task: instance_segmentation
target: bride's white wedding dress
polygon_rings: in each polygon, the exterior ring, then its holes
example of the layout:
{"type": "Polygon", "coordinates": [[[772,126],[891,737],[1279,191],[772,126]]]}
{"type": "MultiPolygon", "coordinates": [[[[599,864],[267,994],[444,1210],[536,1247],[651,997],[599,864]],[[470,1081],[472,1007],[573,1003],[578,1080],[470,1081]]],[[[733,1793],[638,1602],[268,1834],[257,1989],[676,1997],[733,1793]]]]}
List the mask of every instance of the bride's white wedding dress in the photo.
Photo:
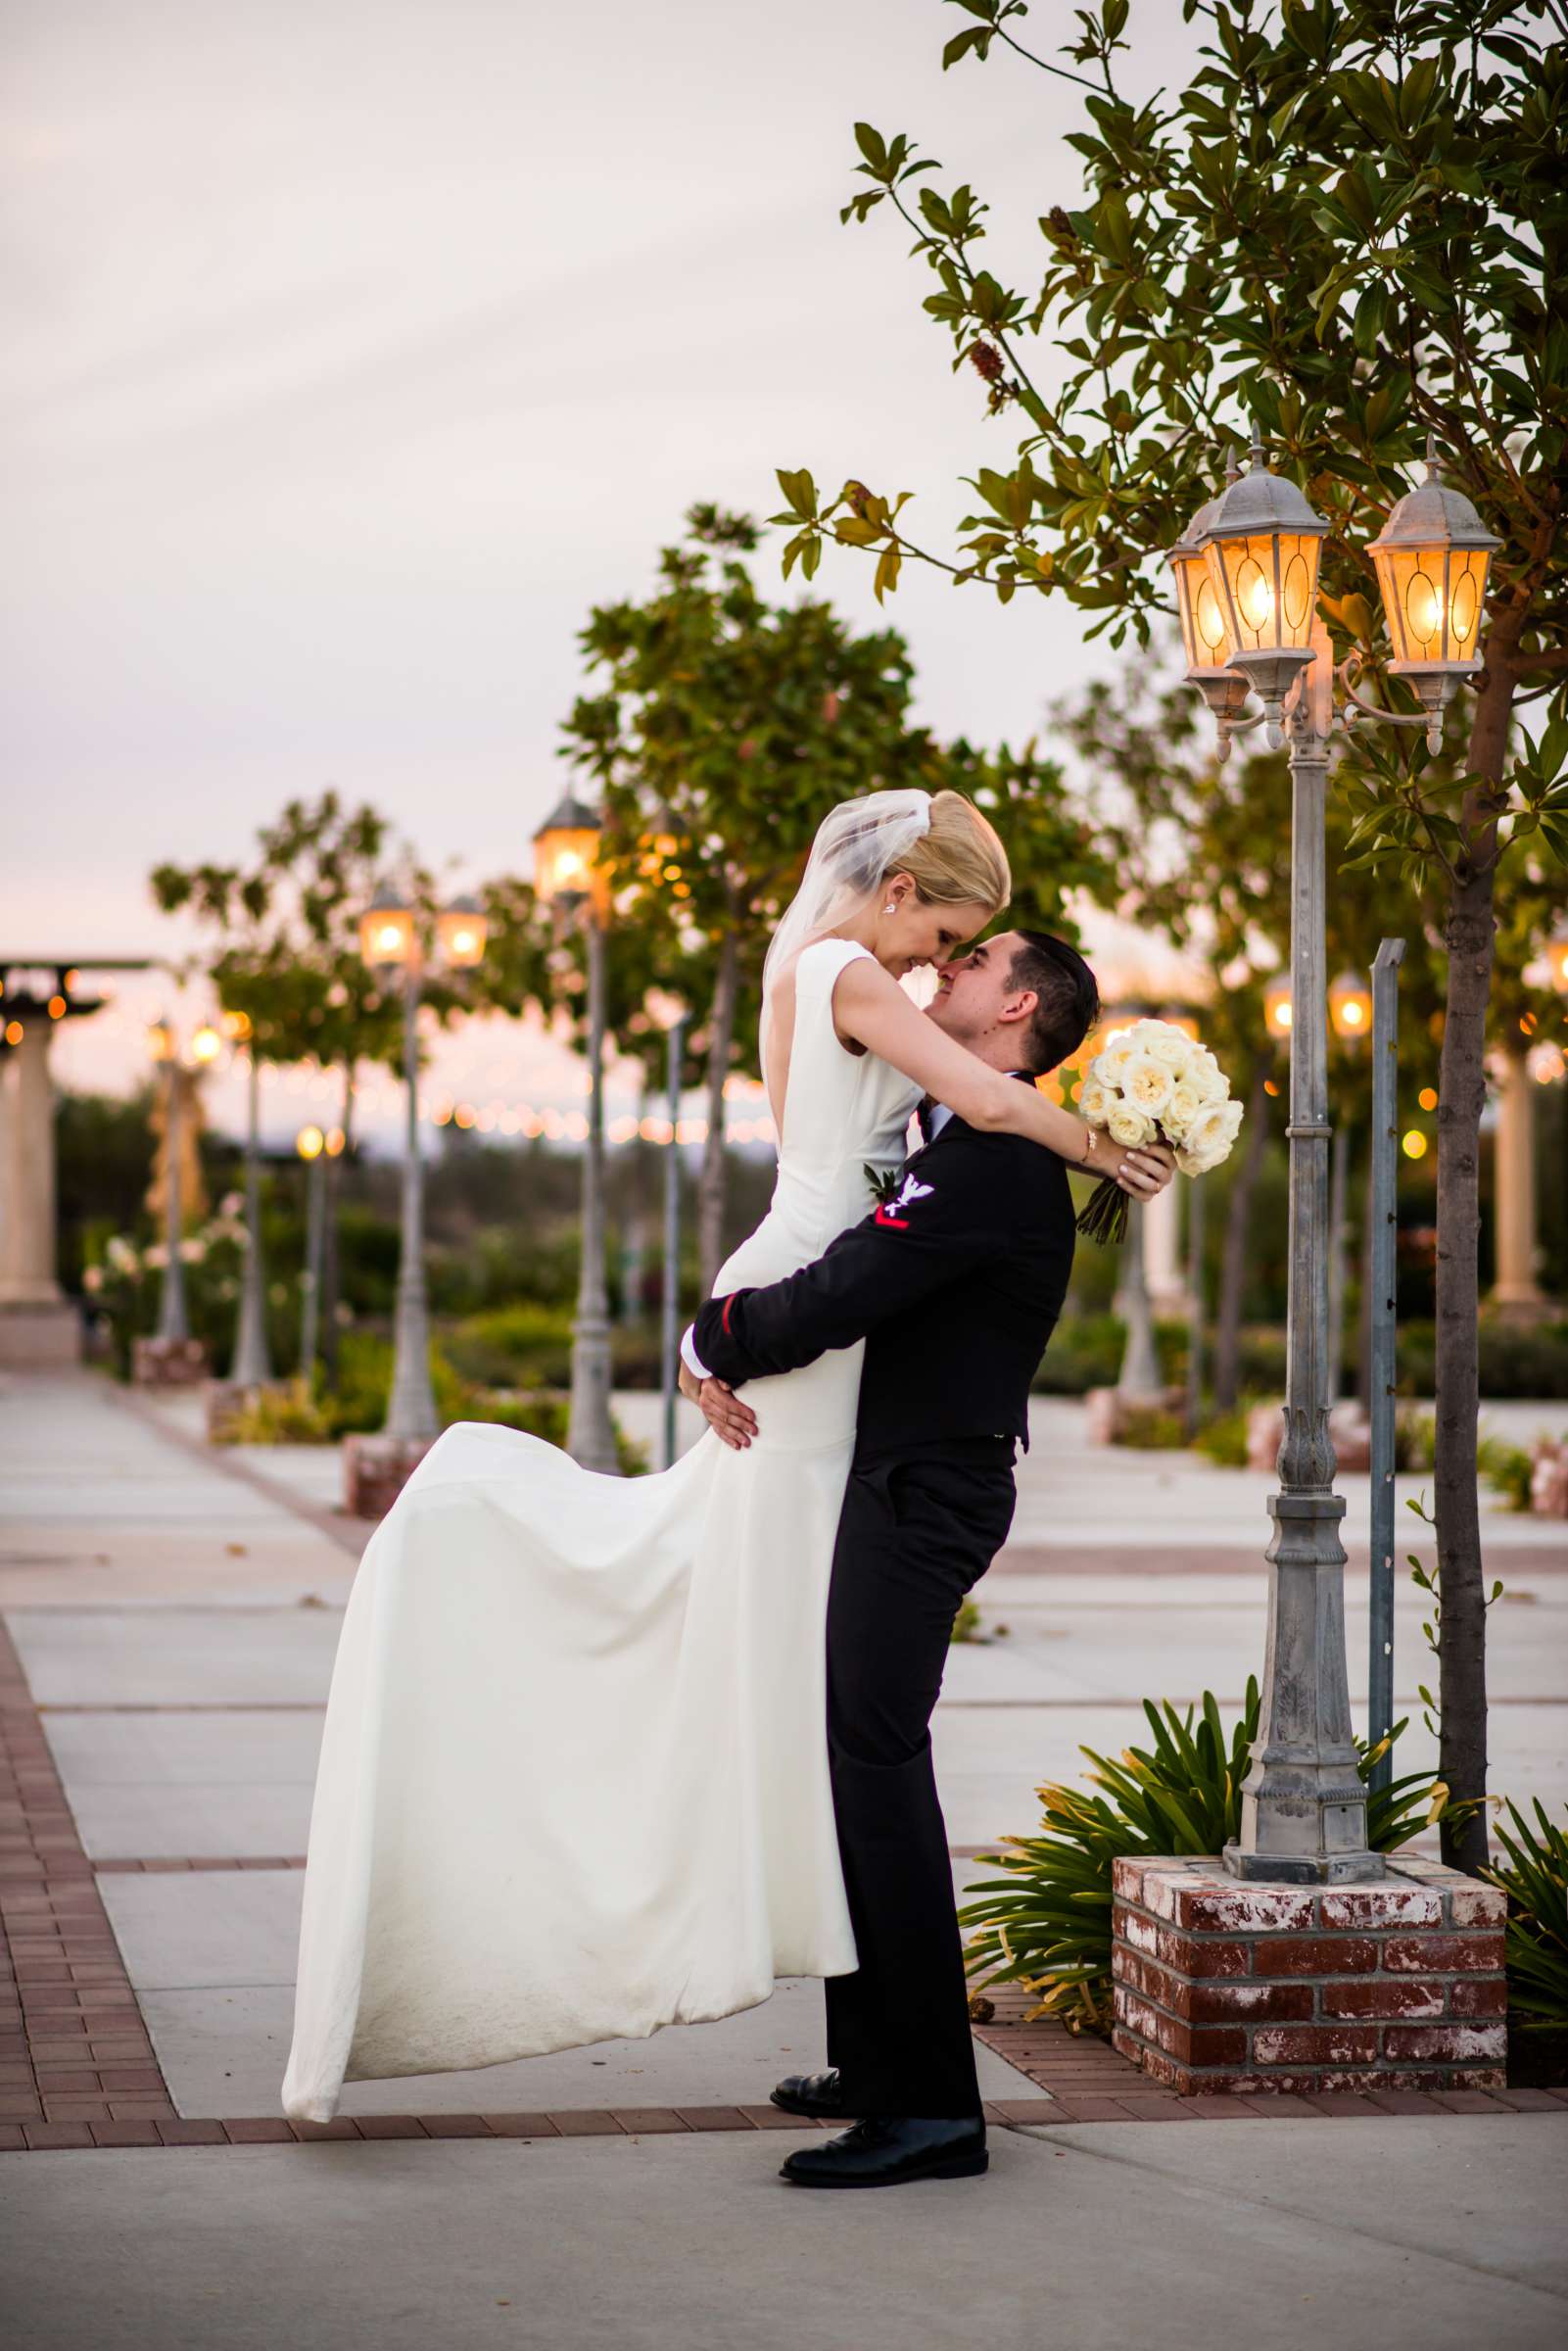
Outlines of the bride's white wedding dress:
{"type": "MultiPolygon", "coordinates": [[[[666,1473],[628,1481],[588,1473],[546,1443],[491,1425],[459,1424],[441,1437],[370,1542],[350,1597],[331,1686],[309,1834],[293,2044],[282,2098],[291,2117],[328,2120],[347,2081],[472,2068],[735,2012],[768,1998],[778,1975],[846,1973],[856,1961],[839,1866],[826,1753],[824,1631],[829,1573],[854,1435],[860,1347],[747,1389],[762,1431],[748,1451],[733,1453],[709,1432],[666,1473]]],[[[772,1282],[807,1264],[871,1206],[864,1168],[896,1166],[918,1088],[875,1056],[850,1054],[834,1035],[831,1000],[835,975],[864,947],[824,937],[801,953],[777,1187],[767,1217],[720,1271],[719,1289],[772,1282]]]]}

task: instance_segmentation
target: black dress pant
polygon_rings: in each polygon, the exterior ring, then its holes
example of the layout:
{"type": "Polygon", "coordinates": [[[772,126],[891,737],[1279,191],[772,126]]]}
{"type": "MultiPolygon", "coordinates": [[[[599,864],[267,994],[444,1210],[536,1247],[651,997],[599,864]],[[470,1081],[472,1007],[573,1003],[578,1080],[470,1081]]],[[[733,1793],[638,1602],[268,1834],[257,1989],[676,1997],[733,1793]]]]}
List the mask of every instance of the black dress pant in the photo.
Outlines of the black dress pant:
{"type": "Polygon", "coordinates": [[[926,1446],[918,1455],[857,1461],[851,1471],[833,1559],[828,1616],[829,1744],[839,1846],[859,1961],[855,1973],[826,1980],[828,2057],[859,2109],[889,2116],[968,2117],[980,2111],[945,1827],[935,1784],[928,1724],[940,1691],[955,1611],[1006,1539],[1015,1505],[1012,1439],[980,1439],[926,1446]]]}

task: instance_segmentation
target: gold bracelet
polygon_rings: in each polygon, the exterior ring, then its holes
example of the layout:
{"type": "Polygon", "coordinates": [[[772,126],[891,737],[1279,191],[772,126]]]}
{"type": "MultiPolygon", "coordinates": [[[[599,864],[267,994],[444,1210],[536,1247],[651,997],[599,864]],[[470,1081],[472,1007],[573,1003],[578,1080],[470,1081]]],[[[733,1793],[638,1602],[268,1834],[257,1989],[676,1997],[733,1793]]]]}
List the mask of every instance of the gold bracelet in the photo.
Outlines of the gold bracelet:
{"type": "Polygon", "coordinates": [[[1087,1128],[1087,1139],[1080,1165],[1084,1167],[1089,1166],[1098,1147],[1100,1139],[1099,1131],[1091,1127],[1087,1128]]]}

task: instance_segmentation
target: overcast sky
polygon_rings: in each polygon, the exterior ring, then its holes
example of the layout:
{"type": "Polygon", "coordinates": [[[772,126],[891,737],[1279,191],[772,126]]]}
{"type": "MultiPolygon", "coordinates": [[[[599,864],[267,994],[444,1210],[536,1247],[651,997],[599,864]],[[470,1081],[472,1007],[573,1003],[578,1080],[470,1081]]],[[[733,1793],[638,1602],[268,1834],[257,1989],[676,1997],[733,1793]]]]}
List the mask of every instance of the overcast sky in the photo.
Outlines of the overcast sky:
{"type": "MultiPolygon", "coordinates": [[[[235,857],[287,796],[331,786],[387,810],[434,863],[456,857],[469,877],[526,864],[528,834],[561,782],[555,731],[580,683],[574,637],[593,601],[645,590],[656,552],[699,497],[768,512],[779,463],[918,493],[911,520],[939,545],[966,502],[959,476],[1010,456],[1017,428],[985,421],[980,389],[919,308],[929,281],[894,220],[841,228],[857,116],[910,134],[996,204],[993,267],[1038,270],[1040,212],[1077,197],[1074,90],[1004,56],[940,73],[940,44],[963,21],[934,0],[677,0],[566,7],[523,0],[6,0],[1,256],[9,354],[0,408],[12,552],[0,591],[6,823],[0,954],[164,950],[172,933],[148,905],[144,874],[157,858],[235,857]]],[[[956,592],[911,567],[890,609],[919,662],[918,711],[939,729],[1020,740],[1087,663],[1069,606],[956,592]]],[[[1130,88],[1167,81],[1197,37],[1166,0],[1143,0],[1130,88]]],[[[826,562],[817,586],[870,623],[870,566],[846,554],[826,562]]],[[[1068,36],[1071,10],[1045,0],[1026,26],[1041,50],[1068,36]]]]}

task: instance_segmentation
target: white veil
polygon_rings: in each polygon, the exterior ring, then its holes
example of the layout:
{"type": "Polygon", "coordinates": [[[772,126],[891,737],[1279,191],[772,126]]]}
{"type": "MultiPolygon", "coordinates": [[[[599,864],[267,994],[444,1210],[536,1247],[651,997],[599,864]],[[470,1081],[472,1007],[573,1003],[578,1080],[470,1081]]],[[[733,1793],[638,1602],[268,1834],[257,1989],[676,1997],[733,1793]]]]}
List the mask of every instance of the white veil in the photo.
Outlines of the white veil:
{"type": "Polygon", "coordinates": [[[834,931],[860,911],[930,825],[930,793],[918,788],[877,792],[837,805],[825,817],[816,834],[800,888],[776,927],[765,957],[760,1045],[765,1079],[770,1004],[774,984],[806,946],[834,931]]]}

